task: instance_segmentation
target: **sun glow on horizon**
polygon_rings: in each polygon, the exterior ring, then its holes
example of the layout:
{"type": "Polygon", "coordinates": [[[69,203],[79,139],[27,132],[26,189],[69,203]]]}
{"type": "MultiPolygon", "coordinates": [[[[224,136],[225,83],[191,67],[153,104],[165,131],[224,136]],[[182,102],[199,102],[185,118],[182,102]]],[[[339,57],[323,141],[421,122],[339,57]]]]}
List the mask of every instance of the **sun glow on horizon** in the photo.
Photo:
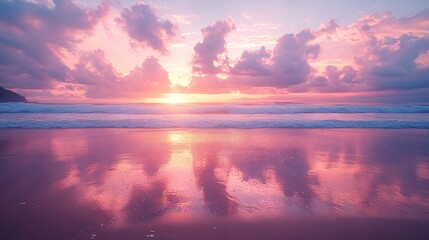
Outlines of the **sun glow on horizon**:
{"type": "Polygon", "coordinates": [[[265,94],[242,94],[238,93],[208,94],[199,94],[177,93],[169,93],[162,96],[164,97],[142,99],[139,101],[149,103],[156,103],[172,105],[189,104],[197,104],[220,103],[243,102],[250,102],[261,101],[262,98],[268,96],[265,94]]]}
{"type": "Polygon", "coordinates": [[[162,102],[168,104],[181,104],[189,102],[185,95],[184,94],[176,93],[173,93],[169,94],[164,94],[167,96],[164,98],[159,100],[162,102]]]}

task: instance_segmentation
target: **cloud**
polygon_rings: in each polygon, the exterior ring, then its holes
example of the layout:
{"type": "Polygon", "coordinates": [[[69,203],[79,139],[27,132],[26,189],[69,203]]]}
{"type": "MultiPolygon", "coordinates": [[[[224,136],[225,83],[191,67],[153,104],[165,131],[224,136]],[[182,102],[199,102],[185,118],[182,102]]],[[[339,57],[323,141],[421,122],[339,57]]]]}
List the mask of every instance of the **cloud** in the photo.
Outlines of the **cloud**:
{"type": "Polygon", "coordinates": [[[225,38],[229,33],[235,29],[235,24],[231,18],[228,18],[224,21],[217,21],[212,25],[202,29],[201,32],[202,32],[203,40],[194,46],[194,55],[192,61],[192,69],[194,73],[205,74],[216,74],[224,71],[228,68],[229,62],[227,57],[222,57],[222,55],[226,50],[226,43],[225,38]]]}
{"type": "Polygon", "coordinates": [[[229,57],[225,54],[226,48],[225,36],[236,27],[231,20],[227,19],[225,22],[218,21],[214,24],[202,30],[203,36],[203,40],[194,47],[193,72],[201,75],[193,78],[189,86],[192,91],[209,93],[214,92],[218,93],[222,90],[241,90],[253,87],[267,87],[285,88],[306,81],[307,76],[313,71],[307,60],[309,58],[316,58],[320,50],[319,45],[309,43],[314,39],[314,35],[307,29],[302,31],[297,34],[286,34],[279,38],[271,54],[264,46],[256,50],[248,50],[244,51],[234,65],[230,68],[229,57]],[[225,81],[215,74],[224,74],[228,77],[225,81]],[[221,89],[212,89],[217,86],[221,89]]]}
{"type": "Polygon", "coordinates": [[[145,96],[156,96],[160,95],[169,91],[170,83],[168,73],[161,65],[155,57],[147,57],[141,66],[135,68],[127,75],[123,78],[124,83],[121,85],[125,85],[128,92],[133,92],[136,97],[140,97],[145,96]]]}
{"type": "Polygon", "coordinates": [[[361,83],[361,79],[357,71],[352,66],[348,66],[340,67],[330,65],[325,68],[324,72],[320,75],[310,78],[307,83],[308,84],[306,90],[311,89],[316,92],[341,92],[352,91],[355,86],[361,83]]]}
{"type": "Polygon", "coordinates": [[[271,54],[264,46],[255,51],[244,51],[240,58],[232,68],[228,75],[229,83],[233,89],[239,91],[247,88],[258,87],[270,87],[284,89],[305,82],[312,72],[312,68],[309,63],[308,59],[316,58],[320,50],[320,45],[310,43],[315,38],[311,31],[306,29],[296,34],[286,34],[279,38],[271,54]]]}
{"type": "Polygon", "coordinates": [[[70,71],[70,75],[72,80],[74,84],[79,84],[85,87],[85,93],[86,97],[92,98],[111,96],[116,96],[119,89],[118,80],[121,76],[107,60],[102,50],[97,50],[90,53],[85,53],[80,56],[79,62],[75,64],[75,68],[70,71]]]}
{"type": "Polygon", "coordinates": [[[269,66],[265,61],[270,58],[271,54],[264,46],[259,49],[254,51],[248,50],[244,51],[241,55],[240,59],[238,61],[231,70],[230,73],[233,74],[251,76],[264,76],[269,74],[269,66]]]}
{"type": "Polygon", "coordinates": [[[391,37],[387,37],[383,39],[374,39],[374,45],[369,54],[358,60],[362,65],[362,70],[368,86],[377,90],[384,89],[401,89],[424,88],[429,88],[429,66],[417,66],[416,61],[419,56],[429,51],[429,36],[421,37],[417,37],[410,34],[404,34],[397,38],[391,37]]]}
{"type": "Polygon", "coordinates": [[[31,96],[54,97],[60,94],[64,97],[71,96],[80,97],[82,94],[89,98],[105,98],[124,97],[137,98],[157,95],[168,91],[170,83],[168,74],[158,62],[156,58],[150,57],[145,60],[141,66],[135,68],[127,75],[120,74],[112,64],[107,60],[103,51],[99,49],[92,52],[79,51],[77,47],[83,38],[91,33],[95,27],[110,11],[110,2],[102,1],[100,5],[94,9],[81,8],[70,0],[54,1],[51,6],[38,3],[23,1],[0,1],[0,85],[9,88],[17,88],[31,96]],[[78,63],[66,65],[62,60],[64,52],[73,53],[78,59],[78,63]],[[30,91],[24,89],[39,89],[30,91]]]}
{"type": "Polygon", "coordinates": [[[402,18],[397,18],[390,14],[381,15],[377,14],[366,16],[347,26],[335,26],[335,31],[327,31],[322,27],[316,34],[324,53],[319,60],[328,63],[323,72],[311,76],[308,81],[307,91],[334,92],[355,92],[388,91],[394,90],[396,93],[413,94],[412,89],[429,88],[429,70],[428,59],[423,57],[429,53],[429,30],[426,26],[429,21],[429,10],[425,10],[415,15],[402,18]]]}
{"type": "Polygon", "coordinates": [[[311,44],[310,41],[314,39],[314,35],[310,31],[306,29],[295,35],[293,34],[286,34],[279,39],[278,42],[273,51],[274,70],[273,71],[274,75],[280,75],[282,81],[278,85],[279,87],[288,86],[304,82],[309,74],[311,73],[311,67],[308,62],[308,58],[316,58],[320,50],[320,46],[317,44],[311,44]]]}
{"type": "Polygon", "coordinates": [[[69,0],[58,1],[54,1],[52,7],[32,2],[22,1],[10,1],[0,0],[0,71],[1,73],[0,84],[5,87],[31,89],[43,89],[50,88],[54,81],[65,82],[68,77],[68,68],[60,59],[58,52],[64,49],[70,51],[74,51],[75,44],[81,40],[81,36],[89,33],[100,20],[109,12],[110,6],[107,1],[103,1],[97,8],[93,9],[81,8],[69,0]]]}
{"type": "MultiPolygon", "coordinates": [[[[343,26],[332,20],[315,30],[306,29],[296,34],[288,33],[280,37],[272,50],[262,46],[258,49],[244,51],[238,59],[232,60],[225,56],[228,60],[229,68],[216,68],[214,64],[218,55],[226,52],[224,47],[207,58],[201,57],[200,65],[205,67],[197,68],[198,72],[211,73],[211,76],[202,76],[194,79],[189,87],[197,92],[230,92],[234,91],[247,92],[262,92],[256,89],[261,89],[267,92],[275,92],[279,90],[285,92],[360,92],[383,91],[402,91],[412,94],[412,89],[429,88],[429,30],[426,26],[429,21],[429,10],[425,10],[415,15],[401,18],[397,18],[390,14],[379,15],[377,14],[366,16],[349,25],[343,26]],[[222,80],[214,74],[222,72],[222,80]],[[218,91],[214,90],[217,86],[218,91]]],[[[225,46],[224,40],[222,36],[221,46],[225,46]]]]}
{"type": "Polygon", "coordinates": [[[328,23],[324,24],[320,27],[318,31],[322,33],[327,33],[331,34],[336,33],[337,28],[341,27],[340,26],[335,20],[331,19],[328,23]]]}
{"type": "Polygon", "coordinates": [[[128,74],[124,76],[118,73],[114,67],[108,62],[102,50],[97,50],[93,52],[85,54],[81,57],[79,63],[77,63],[71,73],[71,75],[76,84],[81,84],[85,86],[85,93],[86,97],[91,98],[142,98],[161,95],[169,90],[170,84],[168,73],[159,63],[157,59],[153,57],[147,57],[140,67],[136,67],[128,74]]]}
{"type": "MultiPolygon", "coordinates": [[[[227,44],[226,37],[237,28],[231,17],[201,29],[202,40],[194,45],[191,63],[192,73],[190,84],[180,90],[192,93],[229,93],[234,92],[261,93],[312,92],[326,93],[389,92],[410,94],[429,90],[429,8],[414,15],[398,18],[389,13],[368,15],[348,25],[342,25],[333,19],[316,29],[306,29],[296,33],[287,33],[265,42],[254,36],[244,36],[239,43],[227,44]],[[228,56],[227,46],[242,49],[238,58],[228,56]]],[[[169,75],[156,58],[150,57],[127,74],[120,73],[106,58],[103,50],[96,50],[98,35],[88,38],[100,22],[107,17],[116,18],[110,11],[110,2],[104,1],[94,8],[83,7],[71,0],[39,1],[14,1],[0,0],[0,85],[7,88],[17,89],[22,92],[46,94],[40,91],[52,91],[47,96],[60,96],[60,91],[72,96],[84,95],[89,98],[122,97],[142,98],[159,95],[170,91],[169,75]],[[90,46],[80,44],[87,38],[94,43],[90,46]]],[[[168,52],[168,45],[181,38],[176,25],[170,20],[161,19],[150,5],[139,3],[117,14],[116,23],[125,30],[134,46],[151,48],[163,54],[168,52]]],[[[182,15],[169,15],[180,20],[182,15]]],[[[96,31],[103,31],[101,26],[96,31]]]]}
{"type": "Polygon", "coordinates": [[[167,53],[167,47],[168,43],[178,40],[180,37],[177,26],[168,20],[161,20],[150,6],[142,3],[138,3],[130,8],[126,8],[121,12],[121,17],[116,20],[122,28],[126,31],[132,40],[130,45],[142,47],[148,46],[162,53],[167,53]]]}

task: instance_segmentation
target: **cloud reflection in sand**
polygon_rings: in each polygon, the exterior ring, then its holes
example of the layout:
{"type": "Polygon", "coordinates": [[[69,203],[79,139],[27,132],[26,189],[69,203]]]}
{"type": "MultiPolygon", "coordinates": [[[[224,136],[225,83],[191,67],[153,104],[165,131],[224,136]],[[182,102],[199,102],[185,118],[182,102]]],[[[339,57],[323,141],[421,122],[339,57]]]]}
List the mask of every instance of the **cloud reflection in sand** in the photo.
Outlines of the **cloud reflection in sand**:
{"type": "Polygon", "coordinates": [[[428,217],[429,205],[425,200],[429,196],[428,161],[429,151],[425,147],[429,142],[428,136],[417,131],[395,131],[401,137],[391,138],[392,130],[267,130],[154,130],[150,131],[107,129],[44,130],[42,135],[36,130],[18,131],[4,131],[0,139],[2,192],[7,192],[2,200],[3,206],[10,206],[23,201],[50,209],[44,212],[48,220],[53,209],[63,209],[63,219],[98,217],[96,221],[106,225],[113,221],[112,227],[119,228],[139,223],[183,218],[219,216],[252,217],[287,216],[291,214],[315,214],[325,216],[428,217]],[[95,214],[78,213],[88,208],[95,214]],[[415,142],[413,146],[402,144],[411,141],[415,142]]]}

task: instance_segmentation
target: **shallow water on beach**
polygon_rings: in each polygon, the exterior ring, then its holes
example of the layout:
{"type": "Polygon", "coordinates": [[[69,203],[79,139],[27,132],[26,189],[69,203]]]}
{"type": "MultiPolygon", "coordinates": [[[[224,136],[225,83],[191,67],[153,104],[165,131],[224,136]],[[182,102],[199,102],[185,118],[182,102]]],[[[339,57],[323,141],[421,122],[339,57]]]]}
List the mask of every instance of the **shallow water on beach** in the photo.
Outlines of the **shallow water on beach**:
{"type": "Polygon", "coordinates": [[[253,129],[260,128],[367,128],[400,129],[414,128],[419,129],[429,129],[429,105],[423,105],[337,105],[282,104],[210,104],[196,105],[188,104],[171,106],[159,104],[130,104],[126,105],[62,104],[12,103],[0,103],[0,128],[52,129],[61,128],[65,129],[76,128],[147,128],[158,129],[185,128],[215,128],[253,129]]]}
{"type": "Polygon", "coordinates": [[[2,239],[126,239],[260,239],[303,239],[307,238],[394,239],[405,237],[412,239],[427,239],[429,232],[426,226],[429,221],[429,130],[421,129],[251,129],[160,129],[156,130],[134,129],[2,129],[0,133],[0,223],[2,239]]]}

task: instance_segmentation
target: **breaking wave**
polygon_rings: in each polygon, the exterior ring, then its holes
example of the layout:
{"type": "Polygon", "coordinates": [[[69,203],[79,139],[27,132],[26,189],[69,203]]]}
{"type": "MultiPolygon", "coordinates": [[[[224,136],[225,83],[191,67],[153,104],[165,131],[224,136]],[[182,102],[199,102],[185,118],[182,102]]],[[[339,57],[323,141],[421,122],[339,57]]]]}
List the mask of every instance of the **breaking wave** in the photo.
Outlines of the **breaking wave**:
{"type": "Polygon", "coordinates": [[[315,105],[293,104],[245,105],[177,105],[173,106],[163,105],[106,105],[84,104],[48,104],[26,103],[0,103],[0,113],[86,113],[127,114],[286,114],[309,113],[429,113],[429,105],[379,105],[371,106],[349,105],[315,105]]]}

